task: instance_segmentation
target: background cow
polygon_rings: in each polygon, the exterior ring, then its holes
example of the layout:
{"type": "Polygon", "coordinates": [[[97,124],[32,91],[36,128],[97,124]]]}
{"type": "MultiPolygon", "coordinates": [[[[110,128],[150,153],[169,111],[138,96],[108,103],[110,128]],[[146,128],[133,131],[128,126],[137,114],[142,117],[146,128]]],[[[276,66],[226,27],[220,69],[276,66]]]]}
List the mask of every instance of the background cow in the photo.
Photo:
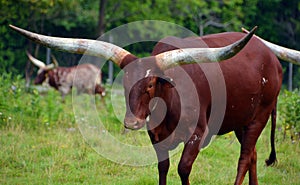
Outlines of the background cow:
{"type": "Polygon", "coordinates": [[[26,51],[26,53],[30,61],[38,67],[39,67],[38,73],[34,81],[34,84],[43,84],[41,83],[46,82],[51,86],[58,90],[61,94],[64,100],[65,95],[69,93],[73,86],[75,87],[78,93],[99,94],[104,97],[105,93],[105,88],[100,84],[102,83],[101,70],[95,66],[91,64],[82,64],[77,66],[71,67],[58,67],[58,64],[56,60],[54,60],[54,63],[47,65],[41,61],[33,57],[30,53],[26,51]]]}
{"type": "MultiPolygon", "coordinates": [[[[241,185],[247,172],[249,172],[249,184],[258,184],[256,170],[257,156],[255,146],[258,138],[272,113],[275,122],[277,96],[280,90],[282,78],[282,68],[277,58],[266,45],[256,38],[251,38],[253,31],[246,36],[242,33],[233,32],[209,35],[200,38],[196,37],[183,39],[172,37],[164,39],[157,44],[152,52],[152,56],[140,59],[118,46],[100,41],[77,39],[54,38],[36,34],[11,26],[15,30],[36,42],[46,46],[70,52],[99,56],[112,60],[117,65],[125,71],[123,81],[125,92],[126,106],[125,127],[132,129],[138,129],[147,124],[148,132],[158,158],[159,184],[166,184],[166,178],[169,167],[169,151],[183,141],[185,145],[178,167],[178,172],[181,178],[182,184],[189,184],[189,175],[194,161],[198,154],[201,147],[208,142],[213,134],[223,134],[234,131],[241,145],[241,149],[235,185],[241,185]],[[224,94],[224,89],[217,89],[221,83],[218,70],[220,70],[224,78],[226,100],[224,104],[218,102],[222,102],[224,94]],[[226,106],[219,113],[214,111],[215,100],[219,106],[226,106]],[[220,122],[216,119],[223,110],[224,114],[220,122]],[[216,82],[216,89],[211,89],[210,83],[216,82]],[[192,91],[196,91],[196,96],[191,95],[192,91]],[[248,41],[250,43],[240,52],[248,41]],[[149,116],[149,123],[145,120],[149,116]],[[186,82],[190,79],[192,84],[186,82]],[[221,61],[220,63],[208,63],[221,61]],[[205,49],[206,44],[210,47],[205,49]],[[187,74],[186,79],[183,75],[187,74]],[[204,63],[199,65],[195,63],[204,63]]],[[[276,160],[276,156],[271,155],[270,164],[276,160]]]]}

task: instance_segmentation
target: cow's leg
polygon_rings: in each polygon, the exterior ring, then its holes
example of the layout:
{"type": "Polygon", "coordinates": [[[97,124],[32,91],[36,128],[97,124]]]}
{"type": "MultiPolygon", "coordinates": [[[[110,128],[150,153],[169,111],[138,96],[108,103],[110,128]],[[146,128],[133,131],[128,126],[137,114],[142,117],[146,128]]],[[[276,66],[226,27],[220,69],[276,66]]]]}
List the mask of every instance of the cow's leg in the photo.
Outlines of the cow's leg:
{"type": "Polygon", "coordinates": [[[185,145],[184,148],[178,167],[178,172],[180,176],[182,183],[182,185],[189,185],[189,177],[192,167],[193,164],[198,154],[207,134],[208,129],[206,128],[207,129],[203,132],[198,132],[196,131],[191,137],[185,145]]]}
{"type": "Polygon", "coordinates": [[[66,94],[65,93],[61,93],[61,99],[64,104],[65,102],[65,98],[66,94]]]}
{"type": "Polygon", "coordinates": [[[159,180],[159,185],[166,185],[167,179],[167,175],[169,168],[169,156],[168,151],[164,150],[161,150],[156,147],[154,147],[157,155],[158,161],[159,180]]]}
{"type": "Polygon", "coordinates": [[[160,161],[158,162],[159,178],[159,185],[166,185],[167,177],[167,175],[169,167],[169,158],[162,161],[160,161]]]}
{"type": "Polygon", "coordinates": [[[65,102],[65,97],[70,91],[71,90],[70,87],[66,86],[61,86],[57,89],[60,91],[62,99],[62,102],[65,102]]]}
{"type": "MultiPolygon", "coordinates": [[[[242,147],[243,140],[244,130],[241,128],[237,130],[235,130],[235,134],[238,140],[242,147]]],[[[236,177],[235,185],[239,183],[237,182],[241,182],[242,184],[245,175],[247,171],[249,169],[247,169],[245,173],[245,174],[244,173],[241,177],[240,173],[239,176],[236,177]]],[[[237,168],[238,174],[240,170],[240,164],[238,164],[238,170],[237,168]]],[[[242,149],[241,150],[242,152],[242,149]]]]}
{"type": "MultiPolygon", "coordinates": [[[[257,157],[256,149],[254,148],[251,158],[251,160],[249,172],[249,184],[256,184],[258,183],[256,171],[257,157]]],[[[239,142],[240,142],[241,145],[243,141],[243,129],[239,129],[241,130],[235,130],[235,133],[239,142]]]]}
{"type": "Polygon", "coordinates": [[[252,153],[251,162],[249,172],[249,185],[256,185],[258,184],[257,173],[257,154],[256,149],[255,147],[252,153]]]}
{"type": "Polygon", "coordinates": [[[257,140],[265,126],[267,122],[270,113],[271,112],[261,111],[262,113],[256,117],[257,118],[242,130],[240,131],[236,131],[236,134],[238,138],[241,143],[241,149],[240,156],[238,164],[238,173],[236,178],[235,185],[241,185],[248,170],[250,170],[249,173],[249,184],[257,185],[258,184],[257,180],[256,171],[256,152],[255,147],[257,140]]]}

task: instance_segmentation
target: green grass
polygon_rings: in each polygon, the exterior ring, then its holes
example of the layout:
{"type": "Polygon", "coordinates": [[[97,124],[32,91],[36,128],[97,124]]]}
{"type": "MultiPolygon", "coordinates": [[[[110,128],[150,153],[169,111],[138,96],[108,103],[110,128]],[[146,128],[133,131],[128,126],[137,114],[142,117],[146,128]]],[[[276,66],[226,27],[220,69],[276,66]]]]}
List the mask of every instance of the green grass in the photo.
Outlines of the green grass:
{"type": "MultiPolygon", "coordinates": [[[[66,97],[66,102],[62,103],[58,92],[51,90],[47,94],[42,94],[32,89],[27,92],[23,87],[23,80],[13,78],[8,75],[0,78],[0,148],[0,184],[106,184],[125,185],[158,184],[158,176],[156,164],[139,167],[115,163],[99,154],[99,149],[108,148],[115,153],[110,157],[121,156],[125,154],[118,151],[118,147],[112,143],[99,142],[97,136],[104,130],[119,141],[130,145],[149,146],[150,141],[145,131],[133,131],[123,134],[123,126],[119,120],[124,112],[124,108],[122,96],[113,97],[118,105],[117,118],[113,112],[113,107],[107,98],[104,105],[100,98],[96,98],[97,105],[93,107],[93,98],[83,95],[74,100],[71,95],[66,97]],[[85,125],[79,121],[83,117],[79,116],[86,116],[91,127],[97,134],[84,135],[85,125]],[[15,88],[10,87],[13,80],[15,88]],[[99,120],[104,124],[99,127],[99,120]],[[95,115],[88,110],[96,111],[95,115]]],[[[207,185],[226,184],[233,184],[235,178],[240,146],[232,133],[215,139],[209,147],[201,152],[194,164],[190,178],[191,184],[203,184],[207,185]]],[[[300,185],[300,148],[299,141],[284,140],[282,131],[277,130],[276,141],[278,164],[273,167],[265,167],[264,160],[269,156],[270,148],[269,134],[271,129],[269,123],[257,143],[258,163],[258,179],[260,185],[281,185],[285,184],[294,185],[300,185]]],[[[171,159],[171,164],[168,176],[168,184],[176,185],[181,183],[177,172],[177,165],[180,158],[180,152],[175,152],[171,159]]],[[[132,152],[132,158],[139,158],[146,161],[147,153],[140,153],[138,157],[132,152]]],[[[247,177],[243,184],[248,184],[247,177]]]]}
{"type": "MultiPolygon", "coordinates": [[[[1,146],[0,157],[1,173],[0,184],[121,184],[157,184],[157,170],[155,164],[143,167],[135,167],[117,164],[102,157],[89,146],[83,139],[78,129],[70,131],[63,127],[51,129],[42,129],[27,131],[20,126],[12,128],[8,127],[0,131],[0,140],[1,146]]],[[[207,149],[200,153],[193,167],[190,179],[193,184],[232,184],[235,176],[238,156],[239,152],[239,145],[234,137],[218,137],[207,149]]],[[[296,185],[300,183],[299,176],[300,174],[299,143],[291,144],[290,141],[277,141],[277,151],[279,162],[277,166],[273,167],[265,167],[264,160],[269,155],[269,143],[267,131],[261,138],[258,143],[258,176],[260,184],[287,184],[296,185]]],[[[177,174],[176,169],[180,156],[178,152],[171,159],[171,165],[168,177],[169,184],[180,184],[180,180],[177,174]]]]}

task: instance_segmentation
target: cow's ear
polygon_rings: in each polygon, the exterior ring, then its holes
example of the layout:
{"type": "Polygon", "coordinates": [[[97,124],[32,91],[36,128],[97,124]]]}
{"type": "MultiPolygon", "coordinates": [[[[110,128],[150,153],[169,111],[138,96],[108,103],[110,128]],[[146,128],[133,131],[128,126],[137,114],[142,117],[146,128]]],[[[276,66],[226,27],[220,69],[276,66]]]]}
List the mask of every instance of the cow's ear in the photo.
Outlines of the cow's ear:
{"type": "Polygon", "coordinates": [[[163,78],[159,77],[158,79],[158,83],[159,83],[168,88],[172,88],[176,86],[176,85],[172,78],[165,76],[163,78]]]}

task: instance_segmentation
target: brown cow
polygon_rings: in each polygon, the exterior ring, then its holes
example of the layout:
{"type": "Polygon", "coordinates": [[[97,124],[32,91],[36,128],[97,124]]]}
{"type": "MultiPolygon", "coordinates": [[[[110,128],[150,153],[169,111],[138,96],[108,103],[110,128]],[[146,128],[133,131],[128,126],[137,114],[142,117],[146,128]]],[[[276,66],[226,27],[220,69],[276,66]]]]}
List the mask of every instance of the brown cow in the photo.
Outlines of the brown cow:
{"type": "MultiPolygon", "coordinates": [[[[213,134],[223,134],[234,131],[241,144],[241,149],[237,175],[235,185],[241,185],[246,174],[249,170],[249,184],[258,184],[256,172],[256,153],[255,146],[258,138],[264,128],[271,113],[274,122],[277,97],[280,90],[282,78],[282,68],[276,56],[261,41],[256,38],[251,39],[245,48],[239,52],[252,36],[253,31],[247,35],[235,32],[209,35],[199,38],[198,37],[182,39],[172,37],[164,39],[156,45],[151,57],[139,59],[127,51],[115,45],[99,41],[80,39],[70,39],[49,37],[37,34],[12,26],[10,27],[32,40],[43,45],[65,51],[103,57],[112,61],[125,71],[123,80],[127,110],[124,122],[126,128],[138,129],[146,125],[152,142],[158,158],[159,184],[166,184],[166,178],[169,167],[169,157],[168,152],[182,142],[186,143],[178,168],[178,172],[181,178],[182,184],[189,184],[189,176],[193,163],[199,152],[200,148],[207,144],[213,134]],[[211,48],[204,48],[203,41],[211,48]],[[219,63],[207,63],[207,62],[223,61],[219,63]],[[146,121],[149,115],[150,121],[146,121]],[[194,63],[204,63],[199,65],[194,63]]],[[[273,163],[277,159],[273,145],[269,163],[273,163]]]]}
{"type": "Polygon", "coordinates": [[[30,53],[26,51],[26,53],[30,61],[38,67],[39,67],[38,75],[36,77],[33,84],[41,84],[46,81],[50,86],[54,88],[60,92],[64,101],[65,95],[69,93],[72,87],[76,87],[77,93],[100,94],[102,96],[106,95],[105,94],[105,90],[101,83],[102,82],[101,71],[95,65],[89,64],[82,64],[77,66],[71,67],[58,67],[58,64],[56,60],[54,60],[54,63],[47,65],[41,61],[33,57],[30,53]]]}

